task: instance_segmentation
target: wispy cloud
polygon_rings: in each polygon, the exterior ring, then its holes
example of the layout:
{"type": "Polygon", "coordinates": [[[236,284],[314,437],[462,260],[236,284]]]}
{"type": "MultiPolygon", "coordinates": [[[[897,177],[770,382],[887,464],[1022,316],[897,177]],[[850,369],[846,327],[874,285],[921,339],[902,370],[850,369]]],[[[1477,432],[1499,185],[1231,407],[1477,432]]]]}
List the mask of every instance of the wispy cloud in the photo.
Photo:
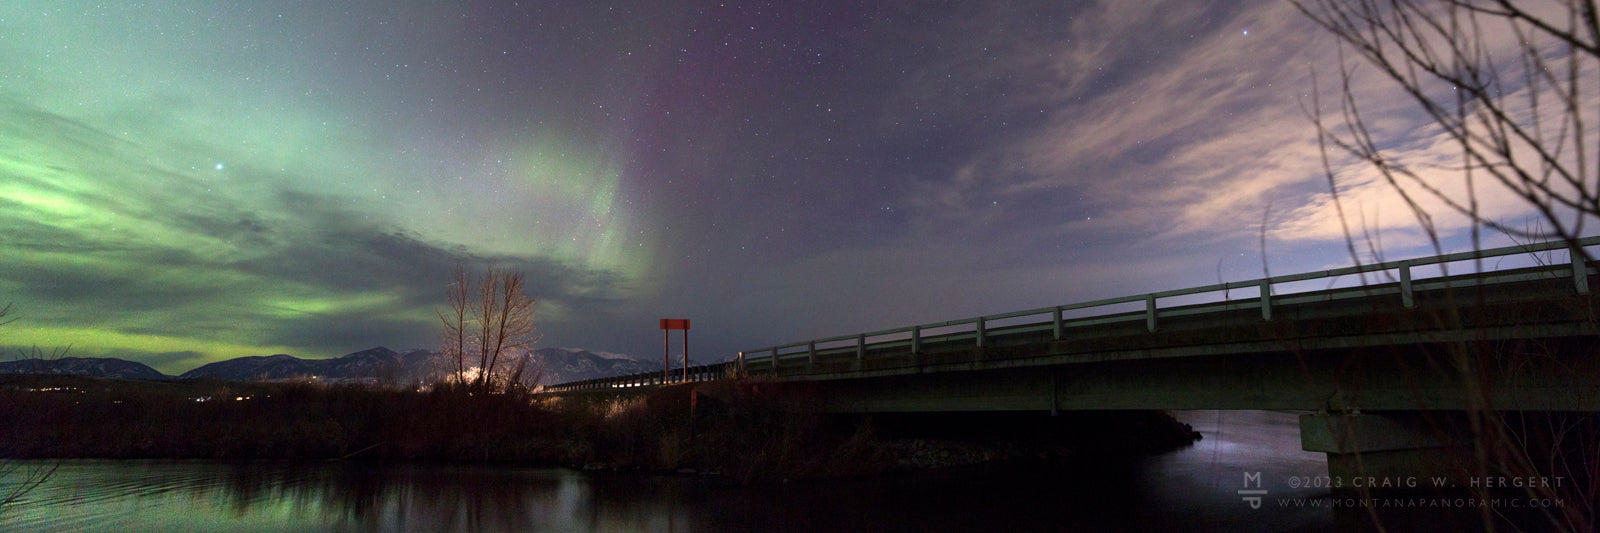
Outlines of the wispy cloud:
{"type": "Polygon", "coordinates": [[[1077,14],[1065,33],[1012,46],[1027,51],[984,66],[980,74],[1028,78],[1011,97],[1016,102],[1035,102],[1044,117],[1023,132],[999,139],[946,176],[922,181],[909,200],[927,217],[966,218],[998,201],[1014,203],[1043,196],[1087,216],[1054,215],[1047,220],[1057,225],[1094,226],[1094,217],[1147,235],[1239,230],[1218,213],[1255,212],[1280,188],[1314,179],[1315,159],[1303,143],[1315,135],[1300,112],[1296,100],[1308,87],[1307,22],[1282,2],[1220,7],[1195,4],[1157,8],[1124,3],[1102,4],[1077,14]]]}

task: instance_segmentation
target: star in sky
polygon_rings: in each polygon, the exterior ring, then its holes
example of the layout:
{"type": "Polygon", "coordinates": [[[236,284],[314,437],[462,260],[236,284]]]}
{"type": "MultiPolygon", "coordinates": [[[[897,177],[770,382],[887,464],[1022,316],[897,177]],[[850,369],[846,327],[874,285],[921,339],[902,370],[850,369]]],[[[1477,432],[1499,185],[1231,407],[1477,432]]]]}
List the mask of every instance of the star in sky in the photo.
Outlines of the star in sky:
{"type": "MultiPolygon", "coordinates": [[[[13,0],[0,6],[0,299],[22,319],[0,330],[0,346],[73,346],[74,355],[124,357],[174,374],[220,358],[278,353],[327,358],[375,346],[432,347],[449,272],[458,266],[494,264],[527,272],[545,345],[653,354],[659,317],[695,319],[699,360],[720,360],[750,347],[842,334],[1259,276],[1263,230],[1273,271],[1311,270],[1348,263],[1310,125],[1302,112],[1313,66],[1336,61],[1334,44],[1287,3],[1275,1],[758,5],[670,0],[618,4],[364,1],[281,5],[204,1],[112,2],[13,0]]],[[[1425,250],[1402,205],[1381,184],[1339,161],[1353,220],[1378,230],[1393,256],[1425,250]]],[[[1423,118],[1399,108],[1373,110],[1400,127],[1423,125],[1423,118]]],[[[1483,208],[1504,218],[1527,215],[1515,203],[1488,203],[1483,208]]],[[[1467,226],[1442,218],[1446,231],[1467,226]]]]}

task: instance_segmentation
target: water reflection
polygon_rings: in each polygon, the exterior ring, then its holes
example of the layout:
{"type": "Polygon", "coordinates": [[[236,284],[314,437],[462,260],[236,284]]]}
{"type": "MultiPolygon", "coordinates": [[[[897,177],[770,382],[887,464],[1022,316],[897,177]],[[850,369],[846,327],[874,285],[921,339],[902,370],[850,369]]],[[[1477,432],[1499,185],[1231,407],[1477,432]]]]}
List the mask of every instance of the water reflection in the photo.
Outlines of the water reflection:
{"type": "MultiPolygon", "coordinates": [[[[1190,448],[1161,455],[1123,458],[1095,457],[1053,466],[985,466],[860,479],[740,486],[708,478],[627,473],[606,474],[486,465],[253,462],[240,464],[194,461],[68,461],[24,503],[0,515],[0,531],[803,531],[919,531],[1192,530],[1323,531],[1371,527],[1365,513],[1337,513],[1326,507],[1282,507],[1271,502],[1286,498],[1328,501],[1327,489],[1288,486],[1287,478],[1327,475],[1323,455],[1301,451],[1295,414],[1211,411],[1177,414],[1206,437],[1190,448]],[[1258,472],[1272,499],[1255,510],[1239,497],[1245,472],[1258,472]]],[[[1423,519],[1423,514],[1407,512],[1400,519],[1423,519]]]]}
{"type": "Polygon", "coordinates": [[[48,483],[29,495],[28,501],[8,511],[0,525],[5,531],[144,531],[148,530],[313,531],[663,531],[691,529],[680,505],[673,505],[671,492],[644,488],[631,499],[609,495],[611,490],[597,491],[588,476],[567,470],[438,465],[378,465],[355,463],[247,463],[144,461],[71,461],[62,465],[48,483]]]}

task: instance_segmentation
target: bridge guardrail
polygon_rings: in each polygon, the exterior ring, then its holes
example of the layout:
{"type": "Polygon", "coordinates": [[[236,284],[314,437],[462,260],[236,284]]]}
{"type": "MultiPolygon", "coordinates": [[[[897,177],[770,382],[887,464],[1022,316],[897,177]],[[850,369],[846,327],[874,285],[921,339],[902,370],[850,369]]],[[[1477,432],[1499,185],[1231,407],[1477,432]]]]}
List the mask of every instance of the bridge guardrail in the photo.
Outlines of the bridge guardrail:
{"type": "MultiPolygon", "coordinates": [[[[545,390],[564,391],[631,387],[721,379],[739,373],[753,373],[763,369],[775,371],[788,359],[804,358],[808,367],[816,363],[819,352],[849,352],[850,345],[817,347],[853,341],[856,359],[864,359],[870,349],[910,347],[913,359],[918,356],[922,343],[936,338],[941,341],[973,338],[977,347],[984,347],[990,322],[1049,314],[1050,320],[1008,326],[1008,331],[1050,329],[1053,340],[1061,340],[1066,327],[1144,320],[1149,332],[1157,332],[1159,318],[1209,313],[1224,310],[1259,309],[1263,319],[1271,320],[1273,306],[1303,303],[1311,292],[1273,293],[1276,285],[1357,274],[1363,276],[1363,285],[1313,297],[1329,299],[1399,293],[1403,307],[1412,308],[1418,286],[1433,287],[1435,278],[1413,280],[1412,268],[1457,262],[1569,249],[1569,262],[1564,270],[1571,276],[1576,294],[1589,294],[1588,276],[1594,269],[1584,261],[1586,247],[1600,245],[1600,236],[1590,236],[1573,242],[1553,241],[1384,262],[1110,298],[1047,307],[793,342],[739,352],[733,361],[693,367],[675,377],[656,372],[587,380],[550,386],[545,390]],[[1221,302],[1163,311],[1158,300],[1251,288],[1260,290],[1254,301],[1225,299],[1221,302]],[[1064,312],[1143,301],[1145,310],[1064,318],[1064,312]],[[1390,271],[1398,278],[1398,286],[1376,290],[1365,283],[1365,275],[1390,271]],[[972,324],[972,330],[925,337],[924,331],[972,324]],[[901,336],[905,337],[873,341],[874,337],[901,336]]],[[[1493,279],[1494,270],[1477,272],[1489,281],[1476,280],[1471,283],[1504,283],[1526,278],[1519,275],[1493,279]]]]}
{"type": "Polygon", "coordinates": [[[560,392],[652,386],[667,384],[701,382],[731,377],[736,369],[736,362],[724,362],[693,366],[686,369],[676,369],[667,374],[662,371],[592,379],[546,386],[543,390],[551,392],[560,392]]]}

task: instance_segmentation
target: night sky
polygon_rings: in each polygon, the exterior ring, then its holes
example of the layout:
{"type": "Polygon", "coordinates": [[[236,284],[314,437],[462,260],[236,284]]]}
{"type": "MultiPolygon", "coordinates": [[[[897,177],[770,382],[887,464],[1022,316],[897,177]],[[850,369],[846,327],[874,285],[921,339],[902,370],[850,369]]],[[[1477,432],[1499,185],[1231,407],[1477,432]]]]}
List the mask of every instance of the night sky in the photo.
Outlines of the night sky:
{"type": "MultiPolygon", "coordinates": [[[[455,265],[493,264],[526,272],[537,307],[540,345],[652,356],[662,350],[658,318],[690,318],[693,357],[708,362],[771,344],[1262,276],[1263,251],[1273,274],[1349,265],[1310,118],[1315,66],[1328,110],[1338,91],[1335,41],[1282,1],[841,3],[593,2],[278,2],[9,0],[0,4],[0,298],[19,320],[0,329],[8,359],[29,346],[140,361],[174,374],[217,359],[281,353],[320,359],[381,345],[399,350],[437,346],[445,286],[455,265]]],[[[1350,222],[1376,232],[1389,259],[1429,250],[1399,198],[1361,166],[1334,158],[1350,222]]],[[[1369,74],[1355,87],[1392,149],[1426,159],[1449,147],[1416,113],[1369,74]]],[[[1485,211],[1512,222],[1530,211],[1492,194],[1485,211]]],[[[1450,246],[1458,246],[1466,223],[1439,214],[1450,246]]]]}

